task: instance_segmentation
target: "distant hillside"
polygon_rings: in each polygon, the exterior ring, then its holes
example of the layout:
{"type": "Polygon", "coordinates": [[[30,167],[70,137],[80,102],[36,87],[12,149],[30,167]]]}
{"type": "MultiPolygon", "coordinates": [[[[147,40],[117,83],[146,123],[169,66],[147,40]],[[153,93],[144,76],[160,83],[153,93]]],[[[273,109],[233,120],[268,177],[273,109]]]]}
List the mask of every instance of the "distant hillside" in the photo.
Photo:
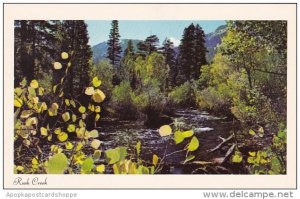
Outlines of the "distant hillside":
{"type": "MultiPolygon", "coordinates": [[[[93,46],[92,49],[93,55],[93,59],[94,63],[99,63],[102,59],[106,58],[107,49],[108,47],[107,42],[102,42],[98,44],[93,46]]],[[[121,42],[122,56],[123,54],[123,53],[127,47],[129,39],[122,39],[121,42]]],[[[137,49],[137,43],[141,41],[142,40],[132,40],[133,45],[135,52],[137,49]]]]}
{"type": "Polygon", "coordinates": [[[227,26],[225,25],[221,25],[223,26],[219,26],[213,33],[206,34],[206,45],[208,52],[206,58],[207,56],[207,61],[210,63],[212,60],[215,54],[216,49],[217,45],[221,43],[221,41],[222,37],[226,34],[227,30],[227,26]]]}
{"type": "MultiPolygon", "coordinates": [[[[221,43],[221,39],[226,33],[227,27],[226,25],[222,25],[217,28],[215,32],[207,34],[206,35],[206,44],[205,44],[208,50],[207,57],[209,64],[212,60],[215,54],[215,52],[217,45],[221,43]]],[[[107,50],[108,47],[107,42],[102,42],[92,47],[93,57],[94,64],[95,63],[99,63],[102,59],[106,58],[106,54],[107,50]]],[[[121,42],[122,54],[127,47],[127,46],[129,39],[122,39],[121,42]]],[[[135,39],[132,40],[135,51],[137,51],[137,44],[142,40],[134,40],[135,39]]],[[[175,47],[174,49],[176,53],[176,55],[179,51],[178,47],[175,47]]]]}

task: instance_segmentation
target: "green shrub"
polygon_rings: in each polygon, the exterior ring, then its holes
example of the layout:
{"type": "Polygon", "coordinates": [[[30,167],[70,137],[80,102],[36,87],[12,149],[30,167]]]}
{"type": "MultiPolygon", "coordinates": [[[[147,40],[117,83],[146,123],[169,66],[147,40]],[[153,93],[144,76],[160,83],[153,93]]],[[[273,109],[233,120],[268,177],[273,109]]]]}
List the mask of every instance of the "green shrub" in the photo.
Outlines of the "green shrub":
{"type": "Polygon", "coordinates": [[[137,109],[134,104],[133,102],[134,94],[130,86],[130,83],[127,81],[123,81],[117,86],[113,89],[112,94],[110,105],[113,110],[117,113],[120,118],[125,119],[136,119],[137,115],[137,109]]]}
{"type": "Polygon", "coordinates": [[[230,108],[231,104],[230,99],[228,96],[224,95],[213,87],[209,87],[197,93],[196,99],[197,103],[197,106],[201,109],[212,111],[212,112],[226,114],[226,115],[230,114],[230,108]]]}
{"type": "Polygon", "coordinates": [[[192,83],[188,81],[183,84],[179,86],[174,88],[169,94],[169,97],[170,103],[174,105],[175,106],[182,106],[187,107],[195,105],[195,91],[193,83],[192,83]]]}

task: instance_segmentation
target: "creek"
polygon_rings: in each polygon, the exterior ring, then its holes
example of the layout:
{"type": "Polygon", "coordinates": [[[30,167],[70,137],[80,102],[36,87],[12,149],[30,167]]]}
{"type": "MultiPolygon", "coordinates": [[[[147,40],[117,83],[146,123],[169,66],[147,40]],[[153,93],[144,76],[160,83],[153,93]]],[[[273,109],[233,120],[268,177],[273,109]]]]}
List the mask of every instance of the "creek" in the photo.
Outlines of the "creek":
{"type": "MultiPolygon", "coordinates": [[[[158,129],[148,128],[145,126],[143,121],[130,121],[117,120],[113,121],[107,122],[98,129],[100,133],[99,137],[102,142],[102,150],[122,146],[127,147],[128,153],[135,153],[136,142],[141,141],[141,158],[147,162],[152,162],[152,157],[154,153],[159,157],[181,150],[188,144],[188,140],[176,145],[171,136],[161,137],[158,132],[158,129]]],[[[207,150],[215,148],[218,144],[222,142],[222,138],[227,138],[234,132],[236,132],[240,128],[239,124],[234,124],[230,119],[230,121],[225,117],[217,117],[206,112],[194,109],[179,109],[173,114],[172,119],[174,124],[183,130],[193,130],[195,135],[199,139],[200,145],[197,151],[192,152],[197,157],[192,161],[206,163],[214,160],[214,159],[223,157],[233,143],[233,141],[227,143],[219,149],[213,152],[208,153],[207,150]]],[[[209,167],[205,165],[182,164],[186,157],[185,151],[175,153],[164,158],[163,166],[160,172],[162,174],[182,174],[203,173],[207,174],[230,173],[244,173],[235,165],[231,165],[227,163],[217,167],[209,167]]]]}

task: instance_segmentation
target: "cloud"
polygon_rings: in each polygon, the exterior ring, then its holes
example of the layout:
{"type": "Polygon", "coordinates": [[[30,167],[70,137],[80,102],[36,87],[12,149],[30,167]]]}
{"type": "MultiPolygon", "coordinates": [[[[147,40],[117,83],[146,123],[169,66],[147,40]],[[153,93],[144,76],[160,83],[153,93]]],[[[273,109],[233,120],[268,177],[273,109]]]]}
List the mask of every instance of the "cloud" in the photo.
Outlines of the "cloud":
{"type": "Polygon", "coordinates": [[[173,41],[174,46],[176,47],[180,45],[180,40],[177,39],[173,37],[171,37],[169,38],[172,43],[173,41]]]}

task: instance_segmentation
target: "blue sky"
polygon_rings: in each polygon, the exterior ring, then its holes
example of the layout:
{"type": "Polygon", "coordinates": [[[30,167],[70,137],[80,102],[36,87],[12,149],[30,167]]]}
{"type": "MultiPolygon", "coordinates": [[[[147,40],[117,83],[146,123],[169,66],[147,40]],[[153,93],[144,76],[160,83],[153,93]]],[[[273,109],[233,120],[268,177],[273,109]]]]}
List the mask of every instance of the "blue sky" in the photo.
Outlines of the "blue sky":
{"type": "MultiPolygon", "coordinates": [[[[178,45],[183,33],[184,28],[192,23],[196,24],[197,23],[201,26],[206,34],[215,31],[215,29],[221,25],[227,24],[224,20],[209,20],[203,21],[179,20],[143,20],[119,20],[119,31],[122,39],[138,39],[143,40],[150,35],[154,34],[157,35],[161,42],[167,37],[173,41],[176,46],[178,45]]],[[[111,27],[111,21],[105,20],[87,20],[89,36],[90,37],[89,44],[92,46],[104,41],[107,41],[111,27]]]]}

